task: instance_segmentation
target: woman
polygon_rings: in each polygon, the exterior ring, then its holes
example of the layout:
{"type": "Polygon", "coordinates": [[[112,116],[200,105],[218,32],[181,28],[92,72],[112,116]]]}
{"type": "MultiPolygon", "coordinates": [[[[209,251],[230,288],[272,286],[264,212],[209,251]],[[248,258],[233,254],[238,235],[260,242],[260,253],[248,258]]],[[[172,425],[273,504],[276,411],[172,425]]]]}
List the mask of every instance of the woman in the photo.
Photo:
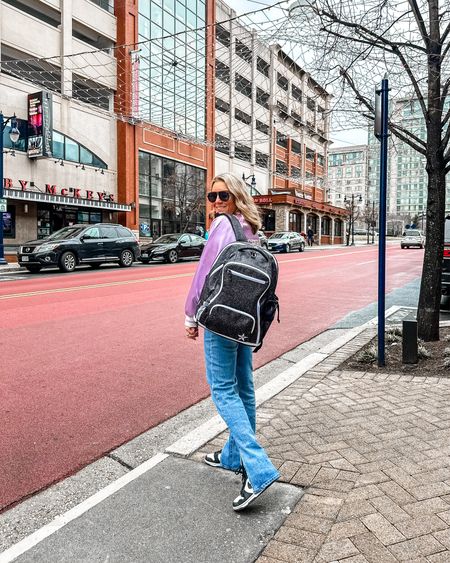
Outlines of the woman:
{"type": "MultiPolygon", "coordinates": [[[[242,472],[242,486],[239,496],[233,501],[233,510],[238,511],[244,509],[271,485],[280,475],[256,439],[256,407],[252,368],[252,348],[224,338],[205,329],[204,334],[204,348],[207,380],[211,390],[211,396],[220,415],[228,426],[230,433],[229,439],[221,451],[207,454],[204,461],[211,466],[242,472]]],[[[187,337],[194,340],[198,337],[198,328],[194,317],[200,294],[206,277],[214,261],[223,248],[236,240],[230,221],[219,214],[234,214],[239,220],[248,239],[258,244],[257,232],[261,226],[258,211],[242,180],[231,174],[222,174],[213,178],[211,190],[206,196],[212,205],[216,217],[212,223],[207,241],[187,298],[185,310],[186,314],[185,324],[187,337]]]]}

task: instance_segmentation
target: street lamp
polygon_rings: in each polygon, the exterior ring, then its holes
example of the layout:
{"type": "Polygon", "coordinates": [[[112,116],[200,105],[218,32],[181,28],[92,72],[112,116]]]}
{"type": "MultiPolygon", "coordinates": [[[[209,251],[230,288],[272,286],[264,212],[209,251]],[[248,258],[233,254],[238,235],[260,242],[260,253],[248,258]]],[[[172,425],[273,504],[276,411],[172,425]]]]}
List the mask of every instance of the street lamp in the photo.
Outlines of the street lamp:
{"type": "MultiPolygon", "coordinates": [[[[350,214],[350,220],[348,233],[347,240],[347,247],[350,243],[350,234],[351,232],[352,239],[351,246],[355,245],[354,238],[354,222],[355,208],[358,206],[355,203],[355,195],[353,192],[351,195],[351,199],[348,199],[346,195],[344,198],[345,203],[349,202],[350,204],[349,208],[350,214]]],[[[360,193],[358,196],[358,202],[362,202],[362,197],[360,193]]]]}
{"type": "Polygon", "coordinates": [[[20,133],[17,124],[17,119],[15,113],[13,116],[5,118],[2,112],[0,112],[0,265],[6,265],[7,263],[4,257],[3,227],[3,214],[6,210],[6,199],[3,198],[4,194],[3,187],[4,178],[3,169],[3,156],[4,152],[3,135],[5,129],[9,122],[11,122],[11,128],[9,134],[12,143],[14,144],[20,139],[20,133]]]}
{"type": "Polygon", "coordinates": [[[251,190],[251,195],[258,195],[258,193],[256,190],[256,181],[254,173],[246,177],[244,173],[242,175],[242,179],[246,184],[250,186],[251,190]],[[251,177],[251,181],[249,185],[246,180],[250,179],[251,177]]]}

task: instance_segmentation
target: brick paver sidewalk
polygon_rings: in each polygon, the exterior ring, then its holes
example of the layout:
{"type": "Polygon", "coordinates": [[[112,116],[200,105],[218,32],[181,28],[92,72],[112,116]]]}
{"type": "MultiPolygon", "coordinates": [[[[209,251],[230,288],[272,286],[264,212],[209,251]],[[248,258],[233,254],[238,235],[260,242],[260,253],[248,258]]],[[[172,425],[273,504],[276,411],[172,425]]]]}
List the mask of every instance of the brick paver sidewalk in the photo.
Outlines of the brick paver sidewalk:
{"type": "MultiPolygon", "coordinates": [[[[305,494],[258,559],[258,563],[301,562],[391,563],[396,561],[441,563],[450,561],[450,379],[335,371],[336,367],[348,351],[331,357],[258,409],[258,428],[262,443],[281,472],[281,481],[305,487],[305,494]]],[[[223,444],[226,435],[222,435],[195,454],[197,458],[223,444]]],[[[349,348],[359,348],[362,340],[368,340],[367,334],[349,348]]]]}

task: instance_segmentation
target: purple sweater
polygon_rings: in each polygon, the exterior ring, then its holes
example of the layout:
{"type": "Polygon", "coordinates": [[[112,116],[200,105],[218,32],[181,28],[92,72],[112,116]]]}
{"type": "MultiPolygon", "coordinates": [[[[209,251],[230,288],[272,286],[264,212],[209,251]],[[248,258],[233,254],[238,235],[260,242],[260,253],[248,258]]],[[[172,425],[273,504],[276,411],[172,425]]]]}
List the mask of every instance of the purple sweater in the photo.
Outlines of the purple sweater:
{"type": "MultiPolygon", "coordinates": [[[[194,317],[198,302],[206,277],[210,270],[213,263],[223,248],[227,245],[236,240],[230,221],[224,216],[219,216],[212,222],[208,238],[194,277],[186,300],[185,309],[186,318],[185,325],[192,327],[197,326],[194,317]]],[[[252,233],[251,227],[240,213],[234,214],[239,220],[243,228],[245,235],[249,241],[254,241],[259,242],[258,236],[252,233]]]]}

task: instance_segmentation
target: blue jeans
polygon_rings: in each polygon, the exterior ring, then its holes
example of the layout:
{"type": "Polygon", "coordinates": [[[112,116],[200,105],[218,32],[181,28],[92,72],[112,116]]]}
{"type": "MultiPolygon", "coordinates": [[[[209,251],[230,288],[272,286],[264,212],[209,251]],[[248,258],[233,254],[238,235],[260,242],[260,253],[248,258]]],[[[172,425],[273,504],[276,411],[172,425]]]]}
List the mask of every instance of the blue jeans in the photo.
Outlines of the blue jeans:
{"type": "Polygon", "coordinates": [[[279,477],[278,472],[268,457],[265,451],[256,440],[255,430],[256,426],[256,407],[252,368],[252,349],[248,346],[228,340],[205,329],[204,334],[204,345],[207,380],[211,390],[211,396],[219,414],[228,426],[230,433],[229,439],[222,450],[221,459],[221,464],[225,469],[237,470],[243,465],[255,492],[262,490],[279,477]]]}

